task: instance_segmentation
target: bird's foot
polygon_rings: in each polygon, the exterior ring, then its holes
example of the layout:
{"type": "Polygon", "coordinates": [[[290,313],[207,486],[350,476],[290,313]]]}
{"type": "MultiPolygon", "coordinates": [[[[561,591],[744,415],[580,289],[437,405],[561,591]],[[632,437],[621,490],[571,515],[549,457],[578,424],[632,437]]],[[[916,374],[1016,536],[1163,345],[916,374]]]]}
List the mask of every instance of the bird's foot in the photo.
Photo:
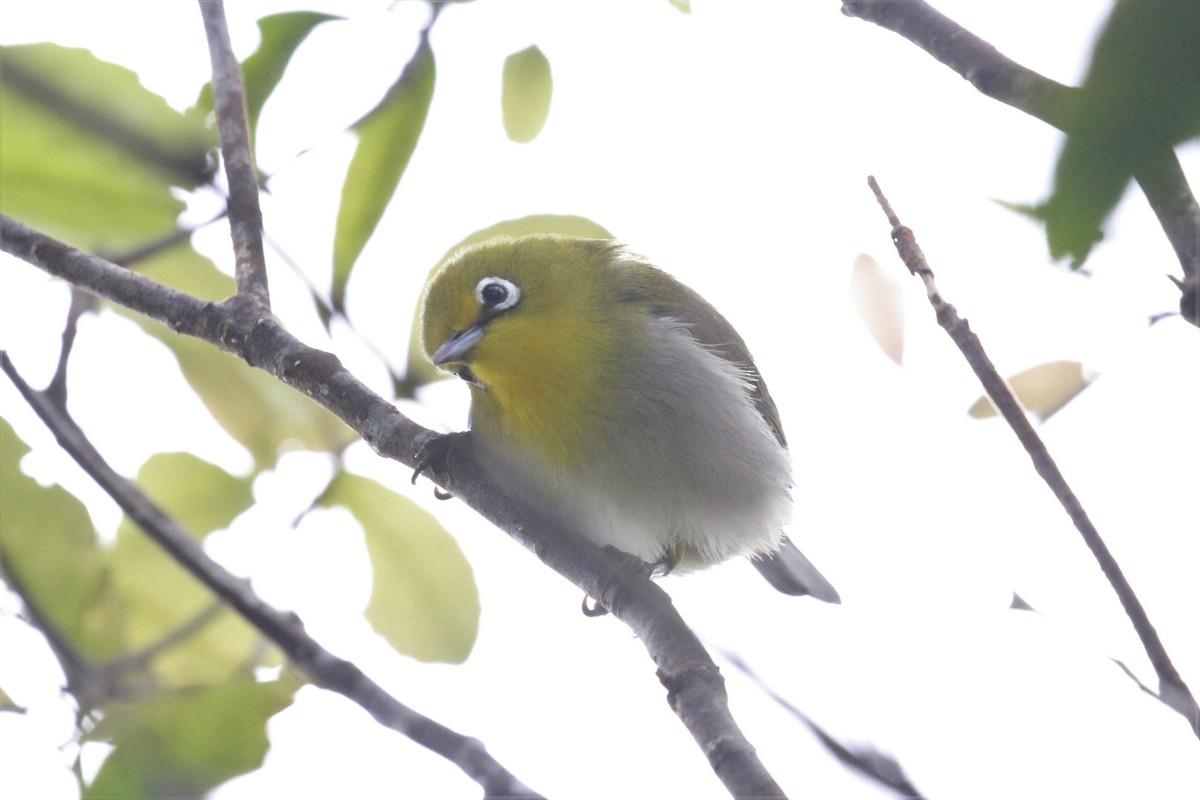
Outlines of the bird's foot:
{"type": "MultiPolygon", "coordinates": [[[[639,572],[648,578],[658,578],[667,575],[675,568],[678,560],[675,556],[668,554],[653,562],[646,562],[635,556],[610,545],[606,545],[604,549],[624,564],[630,571],[639,572]]],[[[585,616],[592,618],[604,616],[610,613],[609,609],[602,603],[585,594],[582,603],[582,611],[585,616]]]]}
{"type": "MultiPolygon", "coordinates": [[[[439,482],[439,476],[445,476],[449,471],[449,461],[453,448],[468,436],[470,432],[457,432],[445,434],[433,434],[420,447],[417,454],[417,461],[410,481],[415,485],[419,477],[425,475],[435,482],[439,482]]],[[[434,496],[440,500],[450,499],[453,494],[435,485],[434,496]]]]}

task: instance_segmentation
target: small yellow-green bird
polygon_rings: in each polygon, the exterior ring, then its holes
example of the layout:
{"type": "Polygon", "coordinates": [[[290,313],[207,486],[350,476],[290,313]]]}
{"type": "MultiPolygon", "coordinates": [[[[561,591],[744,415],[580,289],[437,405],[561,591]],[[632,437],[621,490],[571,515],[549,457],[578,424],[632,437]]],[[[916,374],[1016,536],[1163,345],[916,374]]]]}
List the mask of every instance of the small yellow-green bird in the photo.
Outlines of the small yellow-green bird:
{"type": "Polygon", "coordinates": [[[508,493],[525,498],[599,544],[610,545],[669,571],[692,569],[747,555],[776,589],[838,603],[837,591],[781,531],[792,512],[790,461],[777,410],[742,339],[724,317],[695,292],[614,241],[535,235],[516,238],[500,237],[460,250],[431,277],[422,300],[422,341],[430,361],[468,382],[471,394],[470,430],[484,467],[508,493]]]}

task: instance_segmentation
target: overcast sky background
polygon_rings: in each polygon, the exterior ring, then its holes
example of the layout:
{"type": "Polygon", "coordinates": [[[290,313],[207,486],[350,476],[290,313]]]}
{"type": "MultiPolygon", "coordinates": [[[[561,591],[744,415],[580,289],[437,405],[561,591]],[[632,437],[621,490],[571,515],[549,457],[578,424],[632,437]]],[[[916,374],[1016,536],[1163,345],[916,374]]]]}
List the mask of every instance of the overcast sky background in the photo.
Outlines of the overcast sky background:
{"type": "MultiPolygon", "coordinates": [[[[1200,336],[1176,317],[1148,327],[1149,315],[1177,309],[1177,262],[1140,193],[1131,190],[1082,277],[1049,262],[1042,229],[992,202],[1044,200],[1061,137],[1042,123],[985,98],[906,40],[840,14],[838,2],[696,2],[690,17],[654,0],[599,3],[499,0],[448,7],[432,33],[439,74],[429,121],[399,193],[350,282],[348,309],[360,333],[402,366],[417,295],[429,268],[464,235],[498,221],[540,212],[587,216],[709,298],[743,333],[779,405],[796,466],[798,509],[792,536],[842,592],[842,607],[775,595],[743,562],[665,582],[685,618],[714,649],[739,654],[775,690],[836,735],[893,753],[926,797],[1197,797],[1200,749],[1181,718],[1145,697],[1109,659],[1118,658],[1149,684],[1154,676],[1106,581],[1006,427],[965,416],[981,390],[893,253],[887,225],[864,181],[873,173],[923,247],[946,295],[970,321],[1004,374],[1056,359],[1082,360],[1100,377],[1041,431],[1135,587],[1183,676],[1200,689],[1195,501],[1200,473],[1194,454],[1200,336]],[[536,42],[551,61],[556,89],[547,127],[531,145],[504,136],[498,99],[504,56],[536,42]],[[848,291],[857,254],[870,253],[902,288],[907,314],[904,367],[889,362],[868,335],[848,291]],[[1041,613],[1008,611],[1015,590],[1041,613]]],[[[360,618],[370,584],[364,546],[348,515],[322,510],[289,527],[330,473],[324,457],[293,453],[255,486],[260,505],[210,540],[210,551],[277,605],[297,610],[314,636],[422,712],[484,741],[501,762],[548,797],[725,796],[691,739],[668,708],[643,648],[618,621],[581,617],[579,592],[456,502],[433,504],[428,482],[410,489],[405,470],[357,446],[349,464],[430,506],[459,540],[476,570],[484,606],[479,643],[465,666],[426,666],[395,655],[360,618]]],[[[308,5],[349,17],[315,31],[262,114],[258,165],[273,178],[263,206],[268,234],[319,284],[326,282],[340,181],[354,144],[343,131],[379,98],[412,52],[424,4],[329,3],[308,5]]],[[[167,352],[107,312],[83,322],[72,371],[73,412],[104,454],[128,475],[157,450],[182,449],[243,473],[252,463],[191,397],[167,352]]],[[[478,797],[477,788],[453,767],[382,728],[342,698],[310,688],[272,722],[266,768],[218,789],[220,800],[293,795],[478,797]]],[[[53,40],[128,66],[178,109],[190,106],[210,70],[195,3],[55,2],[0,9],[0,43],[53,40]]],[[[16,797],[72,798],[76,790],[58,748],[71,738],[71,712],[57,697],[62,678],[47,651],[14,617],[20,603],[0,598],[0,680],[30,713],[0,715],[0,786],[16,797]]],[[[1109,2],[986,4],[946,0],[936,6],[1019,62],[1056,80],[1077,85],[1109,2]]],[[[723,660],[735,714],[772,773],[795,797],[891,797],[842,769],[796,721],[723,660]]],[[[35,386],[52,374],[68,292],[37,270],[5,258],[0,303],[0,342],[35,386]]],[[[61,482],[86,500],[101,531],[111,536],[120,513],[72,467],[5,381],[0,387],[0,412],[34,449],[23,466],[43,482],[61,482]]],[[[303,340],[335,350],[359,377],[386,393],[386,373],[351,335],[327,340],[295,280],[277,258],[270,265],[275,310],[303,340]]],[[[466,387],[448,381],[401,410],[446,431],[466,425],[466,387]]],[[[235,50],[244,57],[258,44],[254,19],[292,6],[258,0],[228,7],[235,50]]],[[[230,270],[227,229],[216,225],[196,237],[197,246],[230,270]]],[[[219,207],[214,197],[197,197],[187,219],[199,222],[219,207]]],[[[1200,182],[1200,148],[1180,149],[1193,186],[1200,182]]]]}

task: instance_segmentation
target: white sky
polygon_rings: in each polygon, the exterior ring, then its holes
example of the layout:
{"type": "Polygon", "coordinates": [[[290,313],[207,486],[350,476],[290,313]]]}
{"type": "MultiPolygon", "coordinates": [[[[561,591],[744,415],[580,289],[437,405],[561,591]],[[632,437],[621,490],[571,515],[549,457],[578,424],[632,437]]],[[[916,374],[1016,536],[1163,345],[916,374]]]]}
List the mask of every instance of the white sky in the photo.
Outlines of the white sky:
{"type": "MultiPolygon", "coordinates": [[[[779,692],[836,734],[892,752],[928,798],[1198,796],[1200,749],[1181,719],[1145,698],[1107,659],[1119,658],[1148,683],[1154,676],[1095,564],[1005,428],[965,418],[980,390],[896,258],[864,177],[875,173],[905,223],[914,228],[947,296],[970,321],[1005,374],[1059,358],[1084,360],[1101,378],[1041,430],[1134,585],[1182,674],[1200,690],[1195,522],[1198,331],[1174,318],[1147,329],[1147,315],[1177,308],[1176,263],[1142,197],[1131,191],[1083,278],[1048,263],[1042,230],[991,202],[1043,199],[1060,137],[1041,123],[987,99],[912,45],[822,2],[696,2],[691,17],[653,0],[599,3],[498,0],[447,8],[433,35],[439,77],[427,128],[397,197],[350,284],[349,309],[360,331],[402,365],[414,302],[427,271],[449,246],[480,226],[531,213],[584,214],[710,298],[744,334],[779,404],[794,456],[800,502],[793,536],[843,594],[840,608],[773,595],[743,563],[667,582],[684,616],[713,647],[739,653],[779,692]],[[553,66],[556,93],[546,130],[529,146],[507,141],[499,118],[502,59],[533,42],[553,66]],[[847,286],[857,253],[870,252],[903,286],[908,318],[904,369],[882,357],[854,311],[847,286]],[[1043,614],[1007,612],[1014,589],[1043,614]]],[[[432,504],[428,483],[410,492],[405,471],[359,447],[350,464],[434,508],[472,559],[484,602],[480,641],[466,666],[424,666],[395,655],[360,620],[369,581],[363,545],[346,516],[314,512],[296,532],[287,524],[321,486],[325,460],[294,454],[255,486],[262,506],[213,539],[210,550],[277,605],[296,609],[316,637],[422,711],[481,740],[523,780],[552,797],[725,796],[686,732],[670,712],[642,647],[619,622],[582,618],[579,593],[457,503],[432,504]]],[[[264,112],[259,138],[261,167],[274,176],[265,206],[267,230],[319,282],[326,280],[340,178],[354,143],[341,132],[378,98],[411,53],[423,4],[325,3],[351,20],[317,30],[264,112]]],[[[286,795],[478,797],[477,788],[450,766],[376,725],[344,699],[309,688],[271,723],[267,767],[218,790],[220,800],[286,795]]],[[[85,321],[73,363],[73,411],[114,465],[130,474],[156,449],[189,449],[236,472],[250,462],[186,394],[168,355],[111,314],[85,321]]],[[[178,108],[190,104],[208,74],[208,56],[194,3],[58,2],[0,8],[0,43],[53,40],[129,66],[178,108]]],[[[30,714],[0,716],[0,786],[19,796],[70,798],[70,713],[56,697],[61,676],[13,614],[12,597],[2,600],[0,680],[30,714]]],[[[985,4],[945,0],[938,7],[1028,67],[1075,84],[1108,2],[985,4]]],[[[887,798],[834,763],[802,728],[727,665],[734,712],[769,767],[792,796],[887,798]]],[[[32,268],[5,260],[0,298],[0,343],[35,384],[52,372],[67,292],[32,268]]],[[[0,387],[0,412],[34,448],[25,469],[85,496],[102,531],[114,530],[118,512],[72,468],[5,382],[0,387]]],[[[328,345],[285,266],[271,264],[276,309],[302,339],[337,351],[358,376],[385,392],[384,374],[349,336],[328,345]]],[[[405,411],[446,430],[465,425],[466,390],[448,382],[405,411]]],[[[257,45],[253,19],[289,7],[275,2],[229,3],[235,48],[246,55],[257,45]]],[[[196,239],[226,269],[231,260],[226,234],[216,227],[196,239]]],[[[1200,183],[1200,149],[1181,152],[1193,185],[1200,183]]]]}

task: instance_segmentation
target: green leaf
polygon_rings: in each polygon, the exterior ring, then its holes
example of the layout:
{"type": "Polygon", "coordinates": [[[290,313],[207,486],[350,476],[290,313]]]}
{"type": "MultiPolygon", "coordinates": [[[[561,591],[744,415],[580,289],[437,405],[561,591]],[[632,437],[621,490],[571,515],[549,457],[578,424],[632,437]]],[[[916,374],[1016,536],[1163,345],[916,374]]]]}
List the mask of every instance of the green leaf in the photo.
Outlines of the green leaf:
{"type": "Polygon", "coordinates": [[[232,476],[219,467],[188,453],[154,453],[139,470],[138,481],[141,488],[179,523],[201,539],[210,532],[226,527],[252,504],[253,498],[249,479],[232,476]]]}
{"type": "Polygon", "coordinates": [[[47,44],[0,47],[4,72],[0,95],[0,210],[86,249],[113,251],[136,245],[172,227],[185,204],[170,193],[173,186],[191,188],[208,180],[212,171],[206,155],[213,142],[212,133],[141,86],[133,72],[95,58],[90,52],[47,44]]]}
{"type": "Polygon", "coordinates": [[[81,654],[93,660],[105,660],[119,651],[118,632],[122,624],[121,609],[110,586],[105,553],[100,550],[92,522],[82,503],[59,485],[44,487],[21,471],[18,463],[29,450],[6,421],[0,418],[0,556],[3,566],[45,619],[81,654]]]}
{"type": "Polygon", "coordinates": [[[691,14],[691,4],[690,0],[668,0],[670,4],[682,13],[687,14],[691,14]]]}
{"type": "MultiPolygon", "coordinates": [[[[503,221],[472,233],[449,249],[430,272],[430,277],[451,257],[464,247],[499,236],[518,237],[531,234],[548,234],[584,238],[613,239],[612,234],[601,226],[583,217],[567,215],[532,215],[526,217],[503,221]]],[[[448,377],[429,362],[422,349],[420,322],[420,308],[418,307],[413,320],[406,371],[406,384],[415,387],[448,377]]]]}
{"type": "Polygon", "coordinates": [[[469,655],[477,635],[480,603],[472,569],[455,541],[428,512],[373,480],[343,472],[335,478],[318,503],[324,507],[341,506],[350,511],[362,526],[372,564],[373,589],[365,614],[372,627],[400,652],[423,661],[461,662],[469,655]]]}
{"type": "Polygon", "coordinates": [[[1102,225],[1121,197],[1130,180],[1155,150],[1161,151],[1200,134],[1200,6],[1195,0],[1119,0],[1097,41],[1091,63],[1072,117],[1069,135],[1056,167],[1054,191],[1043,210],[1051,253],[1056,258],[1071,257],[1073,267],[1079,267],[1102,235],[1102,225]]]}
{"type": "Polygon", "coordinates": [[[502,85],[502,108],[504,127],[509,138],[516,142],[525,143],[532,141],[542,130],[549,113],[553,90],[553,83],[549,60],[535,44],[523,50],[509,55],[504,62],[502,85]]]}
{"type": "MultiPolygon", "coordinates": [[[[155,322],[121,310],[147,332],[167,345],[176,357],[186,379],[220,425],[252,454],[259,470],[271,467],[284,449],[302,448],[318,451],[338,452],[357,438],[356,434],[333,414],[271,375],[259,370],[199,339],[179,335],[155,322]]],[[[172,249],[145,262],[140,271],[147,276],[199,297],[216,300],[231,294],[235,288],[232,280],[187,244],[172,249]]]]}
{"type": "Polygon", "coordinates": [[[244,678],[217,686],[191,689],[109,708],[86,740],[107,742],[115,747],[83,794],[84,798],[156,798],[200,796],[227,780],[260,767],[269,746],[266,729],[268,719],[291,704],[297,683],[289,679],[259,683],[244,678]]]}
{"type": "MultiPolygon", "coordinates": [[[[1061,360],[1037,365],[1008,378],[1008,384],[1026,410],[1045,421],[1091,384],[1095,376],[1087,373],[1080,362],[1061,360]]],[[[971,418],[982,419],[995,416],[996,412],[989,398],[985,396],[977,400],[968,411],[971,418]]]]}
{"type": "MultiPolygon", "coordinates": [[[[262,634],[225,607],[209,617],[217,602],[215,596],[127,518],[121,524],[109,560],[113,585],[125,607],[122,641],[127,650],[139,650],[155,645],[205,615],[203,624],[182,640],[157,654],[151,663],[152,674],[163,684],[175,686],[215,683],[245,669],[258,651],[262,634]]],[[[250,480],[229,475],[218,467],[187,453],[160,453],[149,458],[139,472],[138,484],[156,503],[200,541],[211,531],[227,526],[252,503],[250,480]]]]}
{"type": "Polygon", "coordinates": [[[397,80],[377,106],[353,126],[359,141],[345,178],[335,230],[332,294],[334,309],[344,310],[345,290],[353,267],[384,213],[415,150],[426,120],[434,89],[436,70],[434,55],[429,43],[427,33],[423,33],[419,45],[397,80]]]}
{"type": "MultiPolygon", "coordinates": [[[[260,43],[256,51],[243,62],[242,69],[245,88],[248,119],[251,130],[256,131],[261,109],[284,75],[286,68],[297,49],[317,26],[327,21],[343,19],[337,16],[307,11],[299,11],[269,15],[258,20],[260,43]]],[[[196,106],[206,112],[212,111],[212,90],[211,83],[204,85],[196,106]]]]}

